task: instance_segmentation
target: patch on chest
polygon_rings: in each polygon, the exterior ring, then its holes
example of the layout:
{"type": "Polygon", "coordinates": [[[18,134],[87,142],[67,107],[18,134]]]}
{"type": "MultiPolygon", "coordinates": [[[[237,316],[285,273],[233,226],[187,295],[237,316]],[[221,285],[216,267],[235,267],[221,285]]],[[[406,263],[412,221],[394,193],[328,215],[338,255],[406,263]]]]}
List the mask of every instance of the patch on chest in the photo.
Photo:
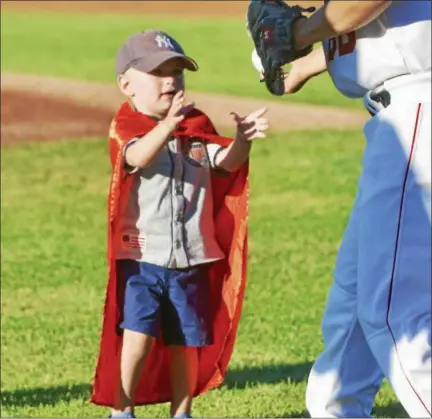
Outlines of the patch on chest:
{"type": "Polygon", "coordinates": [[[194,165],[199,166],[208,166],[209,162],[205,142],[198,138],[189,138],[188,140],[183,142],[183,154],[188,162],[194,165]]]}

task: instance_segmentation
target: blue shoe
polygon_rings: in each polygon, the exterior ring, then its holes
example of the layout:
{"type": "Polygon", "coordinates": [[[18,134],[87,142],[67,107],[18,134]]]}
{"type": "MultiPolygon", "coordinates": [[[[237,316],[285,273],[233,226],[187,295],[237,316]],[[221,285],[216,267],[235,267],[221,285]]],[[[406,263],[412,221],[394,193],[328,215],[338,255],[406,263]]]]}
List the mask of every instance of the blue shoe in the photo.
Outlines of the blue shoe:
{"type": "Polygon", "coordinates": [[[112,415],[112,414],[107,417],[110,418],[128,418],[126,419],[136,418],[133,413],[129,412],[122,412],[112,415]]]}
{"type": "Polygon", "coordinates": [[[181,419],[192,418],[191,414],[189,413],[182,413],[173,417],[176,418],[181,419]]]}

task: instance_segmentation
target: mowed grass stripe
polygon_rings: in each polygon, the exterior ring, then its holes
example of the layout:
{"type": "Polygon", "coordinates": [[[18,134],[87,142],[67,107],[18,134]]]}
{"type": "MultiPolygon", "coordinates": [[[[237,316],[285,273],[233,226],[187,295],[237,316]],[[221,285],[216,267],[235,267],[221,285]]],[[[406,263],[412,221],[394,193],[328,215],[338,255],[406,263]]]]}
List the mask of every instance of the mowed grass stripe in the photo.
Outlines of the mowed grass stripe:
{"type": "MultiPolygon", "coordinates": [[[[361,102],[348,99],[337,93],[328,75],[322,75],[313,80],[299,92],[288,99],[271,96],[262,84],[258,82],[258,75],[251,63],[252,43],[246,32],[243,20],[230,18],[217,20],[213,19],[186,19],[171,17],[137,15],[50,13],[4,11],[1,15],[1,71],[52,76],[99,82],[115,83],[115,58],[118,48],[130,34],[151,28],[163,29],[179,40],[186,52],[198,61],[200,69],[197,73],[187,74],[187,87],[191,90],[260,98],[267,100],[276,100],[348,107],[362,108],[361,102]]],[[[104,7],[110,7],[108,2],[104,7]]]]}

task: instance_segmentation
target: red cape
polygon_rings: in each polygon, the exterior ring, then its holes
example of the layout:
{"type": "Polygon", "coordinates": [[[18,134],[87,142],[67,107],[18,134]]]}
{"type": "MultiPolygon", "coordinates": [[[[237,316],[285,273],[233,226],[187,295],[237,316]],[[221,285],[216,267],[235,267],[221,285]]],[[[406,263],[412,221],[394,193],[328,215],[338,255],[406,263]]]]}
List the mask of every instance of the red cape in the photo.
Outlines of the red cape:
{"type": "MultiPolygon", "coordinates": [[[[214,316],[214,344],[199,350],[199,370],[198,383],[195,395],[201,394],[220,385],[223,381],[235,343],[237,329],[241,313],[246,281],[247,256],[248,176],[248,163],[245,163],[239,171],[222,176],[212,172],[212,187],[216,238],[226,258],[215,263],[210,272],[210,276],[214,316]]],[[[120,326],[125,284],[120,282],[116,276],[115,262],[113,251],[117,238],[115,233],[118,219],[124,208],[134,175],[127,176],[123,167],[123,151],[125,146],[132,138],[146,134],[157,124],[148,117],[134,110],[125,102],[112,120],[109,143],[112,171],[108,203],[108,277],[99,354],[94,381],[91,403],[113,407],[115,390],[119,380],[119,368],[122,339],[122,332],[120,326]]],[[[169,353],[159,338],[150,353],[134,400],[136,405],[150,404],[171,401],[171,393],[168,370],[169,353]]],[[[225,146],[233,140],[218,135],[209,118],[199,110],[192,110],[178,128],[174,135],[184,138],[195,136],[225,146]]]]}

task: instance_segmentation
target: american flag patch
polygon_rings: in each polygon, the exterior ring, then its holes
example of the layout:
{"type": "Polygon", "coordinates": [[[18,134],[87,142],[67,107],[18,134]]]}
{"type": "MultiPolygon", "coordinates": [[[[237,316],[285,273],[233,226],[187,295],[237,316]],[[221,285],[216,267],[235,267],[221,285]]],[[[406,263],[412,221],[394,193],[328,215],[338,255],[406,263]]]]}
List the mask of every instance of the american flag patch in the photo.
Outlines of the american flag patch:
{"type": "Polygon", "coordinates": [[[122,243],[125,248],[137,248],[141,249],[145,248],[146,241],[144,236],[142,236],[134,234],[126,234],[122,236],[122,243]]]}

